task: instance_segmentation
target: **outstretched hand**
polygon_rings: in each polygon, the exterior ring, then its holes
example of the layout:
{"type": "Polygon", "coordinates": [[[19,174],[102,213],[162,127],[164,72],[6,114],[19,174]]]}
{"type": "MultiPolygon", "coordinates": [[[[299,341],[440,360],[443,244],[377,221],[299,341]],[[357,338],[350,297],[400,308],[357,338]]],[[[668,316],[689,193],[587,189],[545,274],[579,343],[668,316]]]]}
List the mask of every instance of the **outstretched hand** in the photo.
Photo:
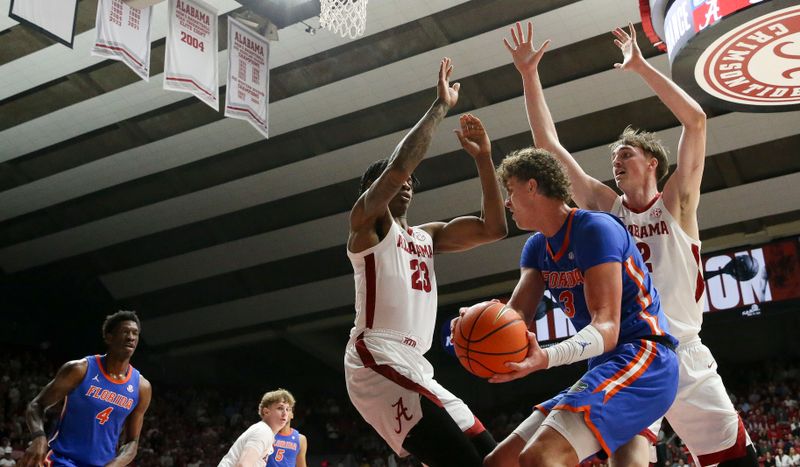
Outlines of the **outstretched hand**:
{"type": "Polygon", "coordinates": [[[521,74],[535,73],[546,48],[551,43],[549,39],[543,42],[541,46],[537,49],[533,46],[532,40],[533,36],[533,27],[532,22],[527,21],[527,35],[523,34],[521,23],[517,22],[511,29],[512,40],[514,45],[510,44],[507,38],[504,38],[504,44],[511,54],[515,66],[521,74]]]}
{"type": "Polygon", "coordinates": [[[449,80],[453,71],[452,60],[446,57],[441,60],[440,64],[439,77],[437,85],[437,96],[442,102],[450,108],[454,107],[458,100],[460,85],[460,83],[454,83],[451,87],[449,80]]]}
{"type": "Polygon", "coordinates": [[[537,341],[536,336],[533,332],[527,331],[529,346],[527,356],[520,363],[509,362],[505,363],[506,367],[512,370],[510,373],[500,374],[496,374],[488,380],[491,383],[502,383],[521,378],[536,371],[546,369],[549,361],[547,354],[542,350],[537,341]]]}
{"type": "Polygon", "coordinates": [[[635,68],[645,61],[636,40],[636,31],[631,22],[629,23],[629,33],[621,28],[615,28],[612,32],[616,38],[614,41],[615,45],[620,48],[623,54],[623,62],[614,64],[614,68],[626,70],[635,68]]]}
{"type": "Polygon", "coordinates": [[[491,142],[480,119],[471,114],[465,114],[460,117],[460,121],[461,129],[454,130],[463,149],[474,158],[481,157],[491,157],[491,142]]]}

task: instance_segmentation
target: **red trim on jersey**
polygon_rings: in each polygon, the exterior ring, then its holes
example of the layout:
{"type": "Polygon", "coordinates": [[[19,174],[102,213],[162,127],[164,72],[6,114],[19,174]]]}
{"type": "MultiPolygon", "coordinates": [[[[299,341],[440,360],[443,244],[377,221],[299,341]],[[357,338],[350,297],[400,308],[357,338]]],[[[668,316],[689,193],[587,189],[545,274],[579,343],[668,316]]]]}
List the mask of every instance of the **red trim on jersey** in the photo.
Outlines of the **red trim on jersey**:
{"type": "Polygon", "coordinates": [[[747,447],[746,432],[740,416],[739,420],[736,440],[733,446],[723,450],[712,453],[697,456],[701,466],[717,464],[727,460],[736,459],[747,455],[747,447]]]}
{"type": "Polygon", "coordinates": [[[122,380],[118,380],[113,378],[108,374],[106,372],[104,368],[102,360],[100,355],[95,355],[96,362],[98,367],[105,378],[110,382],[114,384],[123,384],[128,382],[132,375],[133,369],[132,365],[128,364],[128,371],[126,377],[122,380]]]}
{"type": "Polygon", "coordinates": [[[640,209],[636,209],[630,206],[626,203],[624,199],[622,201],[623,206],[629,210],[634,213],[639,214],[643,213],[650,209],[661,196],[660,192],[655,195],[655,196],[646,206],[640,209]]]}
{"type": "Polygon", "coordinates": [[[45,457],[43,464],[44,464],[44,467],[51,467],[52,465],[52,461],[51,457],[53,453],[52,449],[50,450],[49,450],[45,457]]]}
{"type": "Polygon", "coordinates": [[[475,421],[473,425],[468,429],[462,432],[469,437],[474,437],[482,433],[486,430],[484,426],[477,417],[473,415],[475,421]]]}
{"type": "Polygon", "coordinates": [[[377,364],[371,353],[367,347],[362,333],[358,337],[355,344],[358,353],[365,367],[369,368],[404,388],[418,393],[424,396],[438,406],[444,408],[443,403],[434,394],[424,387],[406,377],[389,365],[377,364]]]}
{"type": "Polygon", "coordinates": [[[557,254],[554,255],[550,246],[549,242],[546,238],[546,246],[547,250],[551,257],[554,261],[558,262],[566,252],[570,242],[570,237],[572,222],[577,209],[573,208],[570,212],[567,219],[567,227],[564,239],[562,245],[557,254]]]}
{"type": "Polygon", "coordinates": [[[366,328],[372,328],[374,320],[376,295],[376,270],[374,253],[368,255],[364,258],[365,262],[366,290],[366,328]]]}
{"type": "Polygon", "coordinates": [[[700,250],[698,245],[693,244],[691,247],[692,253],[698,268],[697,278],[696,279],[695,300],[697,303],[701,299],[705,289],[705,283],[702,274],[700,250]]]}

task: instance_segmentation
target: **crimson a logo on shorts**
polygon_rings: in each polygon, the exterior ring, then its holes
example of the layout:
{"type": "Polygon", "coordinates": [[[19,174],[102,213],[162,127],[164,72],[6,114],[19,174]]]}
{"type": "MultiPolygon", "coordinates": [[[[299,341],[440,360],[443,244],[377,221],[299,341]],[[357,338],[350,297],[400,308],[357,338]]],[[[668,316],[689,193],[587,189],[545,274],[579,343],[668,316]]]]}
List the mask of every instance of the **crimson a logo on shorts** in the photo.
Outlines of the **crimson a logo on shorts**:
{"type": "Polygon", "coordinates": [[[736,104],[763,107],[795,105],[800,104],[800,5],[795,5],[765,14],[749,21],[721,35],[701,54],[694,71],[696,81],[705,92],[718,99],[736,104]]]}

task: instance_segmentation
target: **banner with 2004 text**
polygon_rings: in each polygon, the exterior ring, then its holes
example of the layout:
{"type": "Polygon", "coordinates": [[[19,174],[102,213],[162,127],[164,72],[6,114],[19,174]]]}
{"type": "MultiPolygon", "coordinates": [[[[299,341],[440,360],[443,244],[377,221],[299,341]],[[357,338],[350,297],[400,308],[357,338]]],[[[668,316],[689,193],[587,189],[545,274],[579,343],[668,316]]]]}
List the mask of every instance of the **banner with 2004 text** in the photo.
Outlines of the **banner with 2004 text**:
{"type": "Polygon", "coordinates": [[[199,0],[168,0],[168,18],[169,24],[166,42],[166,53],[164,77],[164,89],[191,93],[214,109],[219,110],[218,83],[218,65],[217,14],[214,8],[199,0]]]}

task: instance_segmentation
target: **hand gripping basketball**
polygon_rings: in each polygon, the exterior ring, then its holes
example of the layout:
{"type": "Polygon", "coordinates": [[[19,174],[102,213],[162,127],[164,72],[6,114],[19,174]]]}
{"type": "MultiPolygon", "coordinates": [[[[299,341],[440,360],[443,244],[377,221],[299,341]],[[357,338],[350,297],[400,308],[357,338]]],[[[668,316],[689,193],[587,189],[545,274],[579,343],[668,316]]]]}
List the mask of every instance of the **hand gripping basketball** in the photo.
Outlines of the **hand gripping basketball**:
{"type": "Polygon", "coordinates": [[[508,362],[519,362],[525,358],[528,352],[527,326],[519,313],[498,300],[479,303],[461,311],[461,316],[452,322],[452,341],[461,364],[471,373],[482,378],[489,378],[497,374],[507,373],[513,371],[504,364],[508,362]]]}

